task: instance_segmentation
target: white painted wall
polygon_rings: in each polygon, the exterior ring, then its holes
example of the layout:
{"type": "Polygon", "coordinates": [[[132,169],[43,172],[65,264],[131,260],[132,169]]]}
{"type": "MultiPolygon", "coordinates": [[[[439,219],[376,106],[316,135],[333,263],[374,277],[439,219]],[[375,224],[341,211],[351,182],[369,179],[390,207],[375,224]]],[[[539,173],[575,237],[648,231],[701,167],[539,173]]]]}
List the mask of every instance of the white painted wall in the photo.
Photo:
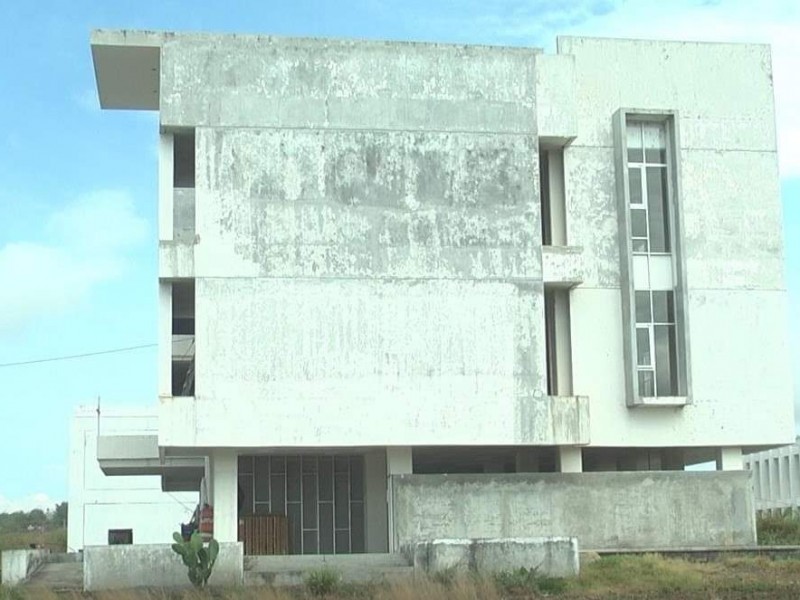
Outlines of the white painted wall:
{"type": "Polygon", "coordinates": [[[787,334],[787,306],[783,274],[782,237],[769,48],[761,45],[713,44],[574,38],[561,38],[558,52],[575,57],[578,132],[575,140],[565,150],[568,242],[584,249],[583,283],[571,291],[574,393],[590,396],[591,446],[753,446],[787,443],[794,439],[794,420],[787,334]],[[681,408],[626,407],[623,374],[619,251],[613,156],[612,115],[617,109],[679,111],[681,194],[678,200],[683,213],[687,281],[692,390],[692,405],[681,408]]]}
{"type": "MultiPolygon", "coordinates": [[[[68,538],[67,543],[69,551],[78,551],[89,545],[107,545],[109,529],[133,529],[133,544],[170,543],[173,531],[179,531],[181,523],[189,522],[197,502],[197,493],[162,493],[159,477],[127,476],[106,477],[99,467],[96,454],[98,423],[96,407],[81,407],[76,410],[70,424],[70,434],[68,538]]],[[[152,409],[129,408],[101,408],[100,435],[131,435],[154,434],[157,430],[157,415],[152,409]]]]}

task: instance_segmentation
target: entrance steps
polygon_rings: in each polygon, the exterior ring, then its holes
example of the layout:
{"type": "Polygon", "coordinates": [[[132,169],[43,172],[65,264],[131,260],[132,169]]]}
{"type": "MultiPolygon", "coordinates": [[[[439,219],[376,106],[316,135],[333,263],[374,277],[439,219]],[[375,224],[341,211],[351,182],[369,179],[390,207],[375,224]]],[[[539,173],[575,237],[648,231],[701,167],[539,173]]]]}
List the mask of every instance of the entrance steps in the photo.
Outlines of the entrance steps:
{"type": "Polygon", "coordinates": [[[59,553],[47,555],[39,566],[28,578],[24,583],[24,587],[44,587],[56,592],[83,591],[83,568],[82,555],[78,553],[59,553]]]}
{"type": "Polygon", "coordinates": [[[413,577],[414,569],[406,558],[402,554],[375,553],[369,554],[259,556],[244,556],[244,583],[249,586],[270,585],[302,585],[310,573],[324,569],[332,570],[340,575],[343,581],[348,582],[390,581],[404,579],[413,577]]]}

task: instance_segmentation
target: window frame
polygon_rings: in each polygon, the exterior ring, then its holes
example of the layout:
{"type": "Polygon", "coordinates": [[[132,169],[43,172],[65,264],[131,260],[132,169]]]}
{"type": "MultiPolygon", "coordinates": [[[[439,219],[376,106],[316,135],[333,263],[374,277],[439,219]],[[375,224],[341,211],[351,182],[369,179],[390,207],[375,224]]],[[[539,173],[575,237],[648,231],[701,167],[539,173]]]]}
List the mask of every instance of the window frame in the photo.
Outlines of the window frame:
{"type": "MultiPolygon", "coordinates": [[[[688,338],[689,326],[686,308],[688,304],[682,221],[682,196],[680,188],[680,145],[678,112],[674,110],[645,110],[620,108],[613,117],[614,152],[619,229],[618,240],[620,259],[620,282],[622,302],[623,342],[623,361],[625,373],[625,399],[628,407],[653,406],[678,407],[692,403],[690,359],[688,338]],[[670,256],[672,266],[675,333],[677,396],[642,396],[639,392],[638,378],[637,333],[633,262],[635,256],[670,256]],[[629,186],[628,139],[628,121],[663,123],[666,137],[667,215],[668,252],[650,252],[650,244],[646,253],[633,251],[631,196],[629,186]]],[[[657,393],[653,336],[650,335],[651,364],[653,364],[654,389],[657,393]]],[[[643,149],[640,184],[643,189],[646,182],[646,162],[643,149]]],[[[643,193],[642,205],[648,201],[643,193]]],[[[637,290],[651,292],[655,290],[637,290]]]]}

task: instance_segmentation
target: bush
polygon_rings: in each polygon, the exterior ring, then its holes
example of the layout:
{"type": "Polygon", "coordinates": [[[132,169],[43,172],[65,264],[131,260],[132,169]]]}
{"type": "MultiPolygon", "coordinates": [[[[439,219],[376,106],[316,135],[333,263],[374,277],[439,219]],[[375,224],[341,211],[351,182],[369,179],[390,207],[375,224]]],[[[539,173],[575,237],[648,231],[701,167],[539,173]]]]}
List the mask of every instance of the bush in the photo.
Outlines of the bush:
{"type": "Polygon", "coordinates": [[[305,584],[309,591],[315,596],[323,596],[334,593],[338,589],[341,579],[340,574],[332,569],[324,568],[323,569],[315,570],[308,574],[305,580],[305,584]]]}
{"type": "Polygon", "coordinates": [[[758,543],[761,545],[796,545],[800,544],[800,517],[792,513],[778,516],[766,516],[757,518],[757,531],[758,543]]]}

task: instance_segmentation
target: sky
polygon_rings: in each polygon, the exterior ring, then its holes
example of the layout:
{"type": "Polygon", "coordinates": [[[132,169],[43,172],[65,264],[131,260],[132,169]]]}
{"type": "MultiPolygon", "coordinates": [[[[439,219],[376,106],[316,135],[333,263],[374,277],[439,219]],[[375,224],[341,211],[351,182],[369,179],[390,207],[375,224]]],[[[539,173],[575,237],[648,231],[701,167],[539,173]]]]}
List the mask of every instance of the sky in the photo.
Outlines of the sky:
{"type": "Polygon", "coordinates": [[[794,372],[800,374],[800,76],[800,2],[796,0],[483,0],[359,0],[274,2],[270,0],[227,0],[223,2],[180,0],[149,0],[101,2],[94,0],[0,0],[0,372],[0,512],[51,506],[67,497],[69,417],[82,404],[156,406],[157,238],[156,220],[158,120],[154,112],[100,111],[97,101],[88,35],[93,28],[161,29],[533,46],[553,53],[557,34],[768,43],[772,45],[786,261],[794,372]],[[3,367],[8,363],[144,345],[139,350],[77,359],[3,367]]]}

